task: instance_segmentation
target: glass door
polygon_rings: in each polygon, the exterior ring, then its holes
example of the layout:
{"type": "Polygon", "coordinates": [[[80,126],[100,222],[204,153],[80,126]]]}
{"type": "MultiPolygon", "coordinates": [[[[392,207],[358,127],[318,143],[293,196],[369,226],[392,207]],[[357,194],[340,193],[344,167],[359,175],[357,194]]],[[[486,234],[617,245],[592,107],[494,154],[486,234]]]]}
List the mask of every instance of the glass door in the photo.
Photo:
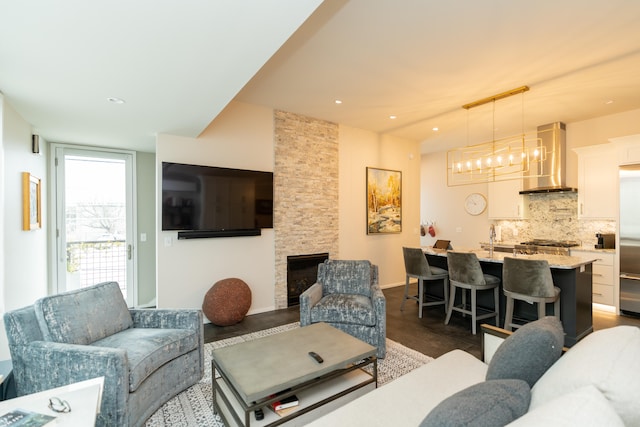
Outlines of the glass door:
{"type": "Polygon", "coordinates": [[[135,281],[134,230],[133,199],[133,153],[104,151],[55,146],[55,202],[57,292],[81,288],[108,280],[118,282],[129,307],[135,305],[136,285],[135,281]]]}

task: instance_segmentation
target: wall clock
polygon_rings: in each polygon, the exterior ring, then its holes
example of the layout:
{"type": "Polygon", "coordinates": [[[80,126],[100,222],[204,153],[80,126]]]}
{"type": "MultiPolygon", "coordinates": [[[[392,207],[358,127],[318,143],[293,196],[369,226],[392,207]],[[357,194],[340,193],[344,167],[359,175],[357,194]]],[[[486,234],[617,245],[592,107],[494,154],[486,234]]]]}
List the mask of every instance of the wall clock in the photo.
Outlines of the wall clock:
{"type": "Polygon", "coordinates": [[[465,200],[464,205],[466,212],[472,215],[479,215],[485,211],[487,204],[487,200],[482,194],[478,193],[472,193],[467,196],[465,200]]]}

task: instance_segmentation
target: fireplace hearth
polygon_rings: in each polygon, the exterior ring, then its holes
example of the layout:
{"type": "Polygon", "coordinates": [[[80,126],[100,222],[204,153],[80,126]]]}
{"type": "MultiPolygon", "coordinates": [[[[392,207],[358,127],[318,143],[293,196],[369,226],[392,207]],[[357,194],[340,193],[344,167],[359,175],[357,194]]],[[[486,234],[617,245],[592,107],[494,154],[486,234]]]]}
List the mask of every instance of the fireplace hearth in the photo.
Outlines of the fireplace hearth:
{"type": "Polygon", "coordinates": [[[299,296],[316,282],[318,265],[329,258],[329,253],[327,253],[287,256],[287,306],[291,307],[299,304],[299,296]]]}

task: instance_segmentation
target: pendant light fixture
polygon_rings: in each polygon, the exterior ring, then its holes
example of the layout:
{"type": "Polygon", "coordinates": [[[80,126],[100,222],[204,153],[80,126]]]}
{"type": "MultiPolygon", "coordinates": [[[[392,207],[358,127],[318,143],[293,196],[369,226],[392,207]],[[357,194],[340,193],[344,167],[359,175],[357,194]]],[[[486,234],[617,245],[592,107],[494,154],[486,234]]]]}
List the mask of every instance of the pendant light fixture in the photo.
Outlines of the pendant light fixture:
{"type": "Polygon", "coordinates": [[[545,154],[538,137],[527,138],[524,129],[524,93],[530,90],[528,86],[523,86],[463,105],[462,108],[467,109],[467,146],[447,151],[447,185],[450,186],[480,183],[512,179],[521,179],[524,173],[528,171],[533,162],[539,162],[544,159],[545,154]],[[520,135],[513,136],[496,139],[495,112],[496,114],[496,101],[521,93],[522,99],[522,131],[520,135]],[[469,127],[469,109],[492,102],[493,106],[492,117],[492,141],[469,145],[470,134],[469,127]]]}

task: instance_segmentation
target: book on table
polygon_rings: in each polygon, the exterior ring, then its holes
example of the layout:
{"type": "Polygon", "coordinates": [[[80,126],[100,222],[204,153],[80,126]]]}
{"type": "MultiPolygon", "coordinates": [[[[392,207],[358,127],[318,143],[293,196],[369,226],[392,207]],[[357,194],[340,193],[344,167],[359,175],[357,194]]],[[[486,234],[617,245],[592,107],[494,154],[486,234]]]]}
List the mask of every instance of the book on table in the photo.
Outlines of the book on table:
{"type": "Polygon", "coordinates": [[[15,409],[0,416],[0,427],[20,427],[24,426],[33,427],[45,426],[56,418],[53,416],[43,414],[19,409],[15,409]]]}
{"type": "Polygon", "coordinates": [[[299,404],[299,401],[296,395],[291,395],[276,401],[269,404],[269,408],[278,415],[282,417],[296,411],[299,404]]]}
{"type": "Polygon", "coordinates": [[[283,410],[289,408],[297,406],[300,403],[296,395],[290,395],[292,396],[285,397],[281,399],[270,404],[271,408],[275,411],[283,410]]]}

